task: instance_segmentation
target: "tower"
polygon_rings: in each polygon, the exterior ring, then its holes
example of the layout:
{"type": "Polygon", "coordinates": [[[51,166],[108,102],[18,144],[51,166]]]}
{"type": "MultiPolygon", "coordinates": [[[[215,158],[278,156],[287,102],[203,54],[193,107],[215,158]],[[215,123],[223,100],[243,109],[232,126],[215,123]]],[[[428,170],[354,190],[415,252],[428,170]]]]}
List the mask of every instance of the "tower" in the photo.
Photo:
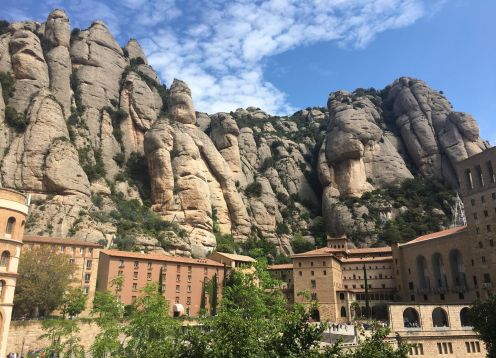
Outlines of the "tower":
{"type": "Polygon", "coordinates": [[[5,357],[8,335],[12,312],[14,294],[15,290],[19,259],[21,251],[23,235],[26,217],[28,212],[29,196],[10,189],[0,188],[0,340],[0,357],[5,357]]]}

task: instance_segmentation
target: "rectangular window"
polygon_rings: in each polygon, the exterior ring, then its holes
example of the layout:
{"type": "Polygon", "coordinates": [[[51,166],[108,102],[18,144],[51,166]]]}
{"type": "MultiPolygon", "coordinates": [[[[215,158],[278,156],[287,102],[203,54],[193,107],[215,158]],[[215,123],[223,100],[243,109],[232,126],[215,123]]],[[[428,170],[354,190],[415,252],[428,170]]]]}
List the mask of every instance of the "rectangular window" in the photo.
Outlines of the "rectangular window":
{"type": "Polygon", "coordinates": [[[147,264],[148,268],[148,270],[151,270],[152,268],[152,262],[148,262],[147,264]]]}
{"type": "Polygon", "coordinates": [[[490,274],[488,273],[484,273],[484,282],[486,283],[490,283],[491,281],[490,274]]]}
{"type": "Polygon", "coordinates": [[[139,272],[135,271],[133,273],[133,279],[136,279],[134,280],[138,279],[138,273],[139,272]]]}
{"type": "Polygon", "coordinates": [[[137,283],[133,283],[132,285],[132,289],[133,291],[137,291],[137,283]]]}
{"type": "Polygon", "coordinates": [[[175,297],[175,303],[179,303],[179,297],[175,297]]]}
{"type": "Polygon", "coordinates": [[[60,249],[60,250],[63,254],[65,251],[65,246],[61,246],[60,249]]]}
{"type": "Polygon", "coordinates": [[[299,271],[299,276],[302,276],[302,271],[299,271]]]}
{"type": "Polygon", "coordinates": [[[311,271],[311,276],[314,276],[314,271],[311,271]]]}
{"type": "Polygon", "coordinates": [[[147,280],[150,281],[152,279],[150,271],[148,274],[147,272],[147,280]]]}
{"type": "Polygon", "coordinates": [[[121,276],[119,277],[123,276],[123,271],[121,270],[118,271],[118,276],[121,276]]]}
{"type": "Polygon", "coordinates": [[[477,165],[476,167],[476,171],[477,179],[479,187],[483,187],[484,185],[484,181],[482,173],[482,169],[481,169],[480,165],[477,165]]]}
{"type": "Polygon", "coordinates": [[[179,264],[178,263],[176,267],[178,272],[181,270],[181,265],[179,264]]]}
{"type": "Polygon", "coordinates": [[[91,269],[92,267],[92,260],[87,260],[86,263],[86,269],[91,269]]]}
{"type": "Polygon", "coordinates": [[[89,248],[88,251],[91,256],[93,253],[93,248],[89,248]]]}
{"type": "Polygon", "coordinates": [[[134,261],[134,267],[135,269],[139,268],[139,261],[134,261]]]}
{"type": "Polygon", "coordinates": [[[84,294],[87,295],[88,295],[89,291],[89,286],[84,286],[83,291],[84,294]]]}
{"type": "Polygon", "coordinates": [[[176,282],[179,282],[181,277],[180,278],[180,274],[179,274],[177,275],[176,276],[176,282]]]}
{"type": "Polygon", "coordinates": [[[91,274],[89,273],[87,273],[84,275],[84,279],[85,283],[89,283],[91,276],[91,274]]]}
{"type": "Polygon", "coordinates": [[[204,268],[204,275],[207,276],[208,274],[208,268],[204,268]]]}
{"type": "Polygon", "coordinates": [[[124,260],[119,260],[119,267],[122,267],[120,268],[124,267],[124,260]]]}
{"type": "Polygon", "coordinates": [[[79,251],[80,251],[80,255],[83,256],[84,254],[84,248],[80,248],[79,251]]]}
{"type": "Polygon", "coordinates": [[[191,282],[192,278],[192,275],[188,275],[188,282],[191,282]]]}
{"type": "Polygon", "coordinates": [[[190,293],[191,291],[191,285],[188,285],[187,288],[187,292],[190,293]]]}
{"type": "Polygon", "coordinates": [[[187,297],[186,303],[187,305],[191,305],[191,297],[187,297]]]}
{"type": "Polygon", "coordinates": [[[323,275],[326,276],[327,274],[326,270],[323,270],[323,275]]]}
{"type": "Polygon", "coordinates": [[[180,285],[176,285],[176,293],[179,293],[180,291],[180,285]]]}
{"type": "Polygon", "coordinates": [[[467,353],[471,353],[471,349],[470,342],[465,342],[465,346],[466,346],[467,353]]]}
{"type": "Polygon", "coordinates": [[[192,266],[188,266],[188,272],[191,273],[192,271],[192,266]]]}
{"type": "Polygon", "coordinates": [[[496,182],[496,178],[493,167],[491,161],[487,161],[486,164],[486,166],[490,180],[493,184],[494,183],[496,182]]]}
{"type": "Polygon", "coordinates": [[[311,288],[315,289],[316,287],[316,281],[315,280],[311,280],[311,288]]]}
{"type": "Polygon", "coordinates": [[[473,189],[473,185],[472,176],[470,169],[466,169],[465,172],[466,181],[466,185],[467,189],[473,189]]]}

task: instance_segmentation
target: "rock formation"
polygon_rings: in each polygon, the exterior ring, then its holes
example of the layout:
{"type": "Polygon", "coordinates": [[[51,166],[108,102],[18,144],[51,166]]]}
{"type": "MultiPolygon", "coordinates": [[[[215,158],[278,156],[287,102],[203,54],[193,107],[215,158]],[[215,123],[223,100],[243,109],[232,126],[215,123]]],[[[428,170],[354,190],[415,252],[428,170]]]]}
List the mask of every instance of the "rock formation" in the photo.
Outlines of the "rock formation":
{"type": "MultiPolygon", "coordinates": [[[[176,79],[168,89],[162,84],[137,41],[133,39],[121,48],[104,23],[96,21],[87,30],[71,29],[68,15],[62,10],[53,10],[44,23],[28,22],[13,23],[0,38],[0,161],[1,185],[33,193],[33,201],[25,232],[41,235],[71,236],[79,239],[117,244],[121,248],[135,248],[184,255],[204,256],[214,249],[219,235],[232,235],[238,243],[264,238],[273,243],[281,254],[292,254],[291,239],[297,235],[310,242],[321,235],[340,236],[357,230],[368,235],[363,245],[377,241],[375,220],[385,222],[406,211],[409,207],[396,207],[377,196],[372,206],[360,201],[351,202],[346,198],[359,198],[372,191],[398,185],[414,176],[433,177],[456,183],[453,164],[486,148],[488,144],[481,140],[475,119],[467,113],[454,112],[447,98],[418,79],[400,78],[381,91],[359,89],[351,93],[340,91],[330,94],[326,108],[308,108],[286,117],[271,116],[255,106],[224,113],[207,114],[195,112],[190,89],[184,82],[176,79]]],[[[437,208],[436,216],[444,215],[437,208]]]]}

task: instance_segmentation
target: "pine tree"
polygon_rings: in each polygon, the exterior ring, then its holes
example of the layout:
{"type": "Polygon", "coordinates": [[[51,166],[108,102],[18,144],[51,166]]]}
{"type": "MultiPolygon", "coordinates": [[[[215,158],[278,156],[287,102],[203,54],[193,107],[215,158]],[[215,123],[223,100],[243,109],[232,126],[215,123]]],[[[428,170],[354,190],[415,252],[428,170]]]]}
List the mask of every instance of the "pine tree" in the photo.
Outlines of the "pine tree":
{"type": "Polygon", "coordinates": [[[159,279],[158,288],[158,292],[161,294],[163,294],[163,267],[160,267],[159,279]]]}
{"type": "Polygon", "coordinates": [[[218,281],[217,274],[215,274],[213,278],[212,289],[211,309],[211,316],[216,316],[217,312],[217,308],[218,298],[217,299],[218,291],[218,281]]]}
{"type": "Polygon", "coordinates": [[[206,309],[206,287],[205,282],[203,282],[202,287],[201,299],[200,306],[200,314],[203,315],[206,309]]]}

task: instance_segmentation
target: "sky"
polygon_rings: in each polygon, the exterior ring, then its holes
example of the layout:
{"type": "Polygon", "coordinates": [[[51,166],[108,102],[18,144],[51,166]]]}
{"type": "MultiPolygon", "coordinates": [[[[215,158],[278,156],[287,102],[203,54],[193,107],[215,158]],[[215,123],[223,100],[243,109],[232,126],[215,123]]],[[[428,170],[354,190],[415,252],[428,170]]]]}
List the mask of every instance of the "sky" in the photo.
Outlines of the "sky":
{"type": "Polygon", "coordinates": [[[325,106],[328,94],[336,90],[374,87],[380,89],[402,75],[421,79],[434,89],[442,90],[456,110],[471,113],[479,123],[482,137],[496,145],[496,126],[493,118],[496,111],[496,23],[496,1],[491,0],[254,0],[70,0],[0,0],[0,16],[10,21],[29,19],[44,21],[52,8],[63,8],[69,13],[72,27],[87,28],[93,20],[103,20],[121,45],[125,45],[129,38],[138,38],[150,63],[158,72],[162,81],[169,85],[175,77],[186,81],[191,88],[196,110],[212,113],[250,106],[259,107],[272,114],[290,114],[299,109],[311,106],[325,106]]]}

